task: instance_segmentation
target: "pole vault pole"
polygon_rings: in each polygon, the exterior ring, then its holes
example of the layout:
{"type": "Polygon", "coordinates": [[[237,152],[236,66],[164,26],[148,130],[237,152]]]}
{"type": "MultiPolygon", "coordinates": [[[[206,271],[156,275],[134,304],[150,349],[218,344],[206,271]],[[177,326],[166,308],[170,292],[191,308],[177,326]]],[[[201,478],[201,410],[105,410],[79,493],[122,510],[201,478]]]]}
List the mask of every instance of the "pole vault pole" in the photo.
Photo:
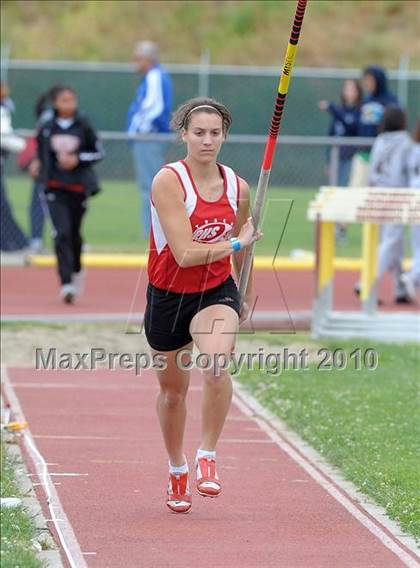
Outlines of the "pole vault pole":
{"type": "MultiPolygon", "coordinates": [[[[277,141],[288,88],[297,50],[297,46],[303,21],[306,5],[308,0],[298,0],[289,41],[284,61],[281,75],[278,87],[278,91],[272,117],[257,188],[254,207],[252,214],[253,222],[256,230],[258,228],[263,207],[268,184],[277,141]]],[[[254,242],[246,251],[240,275],[239,284],[239,291],[242,304],[247,287],[251,269],[254,252],[254,242]]]]}

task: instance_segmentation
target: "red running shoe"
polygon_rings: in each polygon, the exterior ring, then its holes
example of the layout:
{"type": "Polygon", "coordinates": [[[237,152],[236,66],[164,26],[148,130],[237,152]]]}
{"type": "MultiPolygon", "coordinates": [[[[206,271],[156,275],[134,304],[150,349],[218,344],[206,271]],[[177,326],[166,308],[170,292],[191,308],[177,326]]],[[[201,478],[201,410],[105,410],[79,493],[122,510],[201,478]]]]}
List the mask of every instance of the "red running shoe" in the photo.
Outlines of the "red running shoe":
{"type": "Polygon", "coordinates": [[[216,497],[220,494],[222,489],[220,481],[216,471],[216,461],[212,458],[203,456],[196,461],[197,481],[197,489],[200,495],[210,497],[216,497]]]}
{"type": "Polygon", "coordinates": [[[184,474],[170,474],[167,492],[167,499],[166,503],[170,510],[176,513],[186,513],[191,509],[192,502],[188,479],[188,472],[184,474]]]}

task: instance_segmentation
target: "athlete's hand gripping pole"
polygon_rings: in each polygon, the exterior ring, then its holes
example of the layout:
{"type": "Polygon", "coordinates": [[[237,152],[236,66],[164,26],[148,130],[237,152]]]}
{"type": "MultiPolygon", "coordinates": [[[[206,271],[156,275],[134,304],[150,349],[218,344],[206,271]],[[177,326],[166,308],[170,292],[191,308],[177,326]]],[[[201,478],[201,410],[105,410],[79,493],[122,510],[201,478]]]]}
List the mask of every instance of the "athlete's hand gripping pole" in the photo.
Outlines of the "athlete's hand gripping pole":
{"type": "MultiPolygon", "coordinates": [[[[260,218],[263,207],[270,174],[282,116],[289,85],[291,74],[295,60],[296,52],[306,6],[308,0],[298,0],[291,33],[285,57],[282,71],[278,87],[278,91],[266,145],[258,183],[254,207],[252,213],[253,223],[256,231],[259,225],[260,218]]],[[[252,264],[255,242],[247,248],[241,271],[239,283],[239,291],[242,303],[246,292],[252,264]]]]}

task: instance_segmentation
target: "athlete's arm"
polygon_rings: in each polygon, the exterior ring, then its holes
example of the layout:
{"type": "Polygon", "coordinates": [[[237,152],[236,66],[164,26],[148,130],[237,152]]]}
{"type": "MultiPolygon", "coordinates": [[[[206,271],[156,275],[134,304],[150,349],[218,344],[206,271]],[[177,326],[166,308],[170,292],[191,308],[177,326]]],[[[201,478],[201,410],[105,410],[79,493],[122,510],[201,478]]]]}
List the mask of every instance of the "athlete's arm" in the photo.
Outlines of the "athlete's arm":
{"type": "MultiPolygon", "coordinates": [[[[239,177],[240,185],[240,198],[237,216],[237,222],[233,234],[237,236],[250,215],[250,189],[248,183],[239,177]]],[[[245,250],[239,250],[233,257],[233,264],[238,282],[239,281],[240,273],[245,256],[245,250]]],[[[250,274],[244,298],[244,302],[250,307],[252,303],[253,277],[253,266],[251,266],[250,274]]]]}
{"type": "MultiPolygon", "coordinates": [[[[152,200],[158,214],[160,222],[169,246],[179,266],[183,268],[206,264],[220,260],[232,254],[232,246],[229,240],[211,244],[195,242],[192,237],[192,230],[183,199],[183,192],[176,176],[173,172],[167,169],[162,169],[156,176],[152,185],[152,200]]],[[[237,235],[242,247],[246,247],[260,237],[260,233],[254,234],[254,228],[251,220],[248,220],[237,235]]]]}

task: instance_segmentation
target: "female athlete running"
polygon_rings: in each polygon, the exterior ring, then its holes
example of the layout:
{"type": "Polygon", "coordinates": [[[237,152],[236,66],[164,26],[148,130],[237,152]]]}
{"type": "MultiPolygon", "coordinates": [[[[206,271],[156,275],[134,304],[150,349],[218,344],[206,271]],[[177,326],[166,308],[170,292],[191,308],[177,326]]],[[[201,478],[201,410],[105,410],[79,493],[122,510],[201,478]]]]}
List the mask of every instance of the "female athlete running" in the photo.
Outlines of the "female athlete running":
{"type": "Polygon", "coordinates": [[[216,356],[229,358],[234,346],[239,324],[247,318],[252,297],[252,274],[242,306],[235,282],[231,275],[231,255],[233,259],[237,278],[242,264],[244,249],[263,235],[255,230],[249,212],[249,185],[230,168],[217,162],[217,157],[231,124],[231,115],[225,106],[212,99],[200,98],[188,101],[179,107],[173,117],[172,125],[186,145],[187,153],[185,159],[164,166],[155,177],[152,188],[151,205],[152,224],[148,270],[149,280],[145,318],[145,333],[154,358],[164,356],[165,365],[157,369],[160,391],[157,402],[157,411],[169,460],[169,483],[167,491],[167,506],[174,512],[188,512],[191,507],[188,464],[182,448],[186,415],[186,398],[189,382],[189,371],[184,368],[194,345],[209,358],[208,370],[203,371],[202,438],[195,460],[197,491],[204,496],[217,497],[221,491],[221,482],[216,471],[216,445],[231,403],[232,387],[230,375],[226,369],[218,371],[214,364],[216,356]]]}

